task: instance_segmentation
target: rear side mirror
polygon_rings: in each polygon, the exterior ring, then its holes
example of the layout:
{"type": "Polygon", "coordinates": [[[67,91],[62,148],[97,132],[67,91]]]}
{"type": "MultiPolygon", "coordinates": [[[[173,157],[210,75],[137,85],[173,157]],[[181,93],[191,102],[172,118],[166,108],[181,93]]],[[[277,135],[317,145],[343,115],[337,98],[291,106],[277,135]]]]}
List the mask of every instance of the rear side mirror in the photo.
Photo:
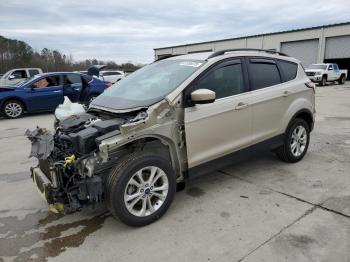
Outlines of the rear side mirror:
{"type": "Polygon", "coordinates": [[[214,102],[216,98],[216,94],[214,91],[207,89],[200,89],[193,91],[191,94],[191,99],[194,104],[205,104],[214,102]]]}

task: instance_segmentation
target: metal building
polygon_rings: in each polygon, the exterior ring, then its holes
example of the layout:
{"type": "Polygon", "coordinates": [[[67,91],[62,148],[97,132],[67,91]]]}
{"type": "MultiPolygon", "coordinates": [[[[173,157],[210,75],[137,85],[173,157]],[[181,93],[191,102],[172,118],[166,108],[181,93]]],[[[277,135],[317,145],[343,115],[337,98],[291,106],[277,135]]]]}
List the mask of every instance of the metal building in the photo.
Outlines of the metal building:
{"type": "Polygon", "coordinates": [[[196,43],[159,48],[154,49],[156,59],[166,56],[207,51],[215,51],[232,48],[248,48],[269,49],[283,52],[300,60],[305,67],[313,63],[332,62],[338,63],[340,68],[350,70],[350,22],[335,24],[279,32],[241,37],[196,43]]]}

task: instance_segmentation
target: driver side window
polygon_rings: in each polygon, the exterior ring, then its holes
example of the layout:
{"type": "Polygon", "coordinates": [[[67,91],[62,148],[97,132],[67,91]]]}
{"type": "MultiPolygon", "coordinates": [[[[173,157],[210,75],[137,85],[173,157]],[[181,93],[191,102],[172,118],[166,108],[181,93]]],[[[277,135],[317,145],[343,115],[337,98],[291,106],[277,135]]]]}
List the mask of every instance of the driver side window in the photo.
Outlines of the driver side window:
{"type": "Polygon", "coordinates": [[[225,63],[224,65],[216,67],[210,71],[201,78],[196,84],[195,89],[208,89],[214,91],[216,94],[216,99],[227,97],[242,93],[244,92],[243,76],[242,67],[241,63],[225,63]]]}
{"type": "Polygon", "coordinates": [[[11,74],[9,78],[16,79],[20,79],[25,78],[27,77],[26,72],[25,70],[17,70],[15,71],[11,74]]]}
{"type": "Polygon", "coordinates": [[[42,78],[36,81],[33,85],[34,88],[44,88],[48,87],[57,86],[59,85],[59,76],[47,76],[49,77],[42,78]]]}

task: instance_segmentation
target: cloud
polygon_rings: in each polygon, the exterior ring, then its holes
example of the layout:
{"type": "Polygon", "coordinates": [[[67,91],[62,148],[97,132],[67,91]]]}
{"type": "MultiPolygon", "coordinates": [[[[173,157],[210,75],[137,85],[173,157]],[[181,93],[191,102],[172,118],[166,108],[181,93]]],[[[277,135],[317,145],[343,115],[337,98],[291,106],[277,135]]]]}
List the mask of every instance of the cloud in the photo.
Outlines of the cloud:
{"type": "Polygon", "coordinates": [[[71,54],[77,60],[88,58],[94,58],[119,62],[131,61],[144,63],[153,61],[153,48],[165,46],[255,34],[313,26],[346,21],[350,21],[350,6],[347,0],[334,0],[304,1],[300,0],[258,1],[253,0],[229,1],[195,0],[159,1],[151,0],[147,1],[123,0],[78,1],[66,0],[55,1],[35,0],[14,0],[0,3],[0,35],[26,41],[36,49],[47,47],[71,54]]]}

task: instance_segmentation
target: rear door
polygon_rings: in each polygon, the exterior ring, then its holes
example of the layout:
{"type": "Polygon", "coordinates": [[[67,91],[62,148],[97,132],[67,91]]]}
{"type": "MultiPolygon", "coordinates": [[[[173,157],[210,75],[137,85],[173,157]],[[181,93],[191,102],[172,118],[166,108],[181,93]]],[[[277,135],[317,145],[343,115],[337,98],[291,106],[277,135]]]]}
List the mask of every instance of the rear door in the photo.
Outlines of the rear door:
{"type": "Polygon", "coordinates": [[[190,106],[186,106],[185,111],[185,126],[186,142],[189,168],[197,166],[248,146],[251,142],[252,136],[252,115],[249,95],[247,95],[247,84],[245,78],[244,69],[241,58],[223,62],[217,65],[205,73],[185,90],[185,98],[188,100],[192,91],[199,89],[210,89],[216,93],[216,99],[213,103],[190,106]]]}
{"type": "Polygon", "coordinates": [[[333,80],[338,80],[340,77],[340,71],[337,64],[333,64],[334,78],[333,80]]]}
{"type": "Polygon", "coordinates": [[[247,60],[250,83],[251,99],[253,122],[252,126],[253,132],[253,143],[258,143],[273,137],[279,134],[282,120],[292,101],[292,91],[293,83],[282,83],[295,78],[297,73],[298,64],[276,60],[269,58],[257,58],[249,57],[247,60]]]}
{"type": "Polygon", "coordinates": [[[63,75],[63,79],[64,83],[63,88],[63,95],[68,97],[72,102],[77,102],[79,98],[79,95],[82,89],[82,78],[80,74],[70,73],[71,74],[67,74],[63,75]]]}
{"type": "Polygon", "coordinates": [[[26,91],[28,95],[27,102],[29,112],[30,111],[51,111],[55,109],[59,104],[63,103],[63,83],[61,75],[57,74],[58,75],[53,75],[37,78],[30,86],[26,87],[26,91]]]}

